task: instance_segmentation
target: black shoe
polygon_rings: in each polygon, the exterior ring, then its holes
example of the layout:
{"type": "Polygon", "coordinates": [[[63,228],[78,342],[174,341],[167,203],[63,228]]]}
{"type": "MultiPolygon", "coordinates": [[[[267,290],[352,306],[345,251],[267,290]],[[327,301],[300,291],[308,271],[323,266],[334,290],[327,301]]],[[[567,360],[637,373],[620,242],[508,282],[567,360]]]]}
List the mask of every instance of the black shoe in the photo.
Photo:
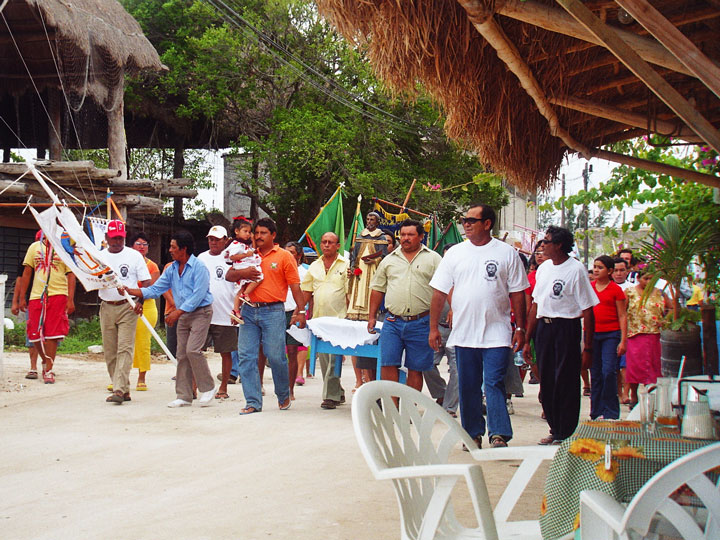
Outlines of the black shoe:
{"type": "Polygon", "coordinates": [[[336,409],[338,401],[337,403],[335,400],[325,399],[321,404],[321,408],[329,410],[334,409],[336,409]]]}
{"type": "Polygon", "coordinates": [[[341,404],[342,404],[346,403],[346,399],[344,393],[341,397],[339,402],[336,403],[341,404]]]}
{"type": "Polygon", "coordinates": [[[529,379],[529,384],[534,385],[539,384],[540,382],[535,376],[531,376],[530,381],[529,379]]]}

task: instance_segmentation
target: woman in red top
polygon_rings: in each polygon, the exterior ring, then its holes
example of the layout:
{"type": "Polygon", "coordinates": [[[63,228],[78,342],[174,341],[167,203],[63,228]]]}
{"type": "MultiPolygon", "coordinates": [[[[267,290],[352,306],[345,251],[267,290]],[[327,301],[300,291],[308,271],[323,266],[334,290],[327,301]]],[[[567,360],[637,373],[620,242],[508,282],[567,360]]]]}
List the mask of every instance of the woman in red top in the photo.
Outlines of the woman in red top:
{"type": "Polygon", "coordinates": [[[619,419],[620,408],[617,390],[617,381],[618,359],[625,353],[627,340],[627,323],[626,300],[624,292],[611,278],[614,267],[614,261],[611,257],[604,255],[595,259],[593,273],[595,280],[591,283],[601,303],[593,307],[595,322],[595,332],[592,345],[593,361],[591,368],[591,418],[595,419],[601,416],[605,419],[619,419]]]}

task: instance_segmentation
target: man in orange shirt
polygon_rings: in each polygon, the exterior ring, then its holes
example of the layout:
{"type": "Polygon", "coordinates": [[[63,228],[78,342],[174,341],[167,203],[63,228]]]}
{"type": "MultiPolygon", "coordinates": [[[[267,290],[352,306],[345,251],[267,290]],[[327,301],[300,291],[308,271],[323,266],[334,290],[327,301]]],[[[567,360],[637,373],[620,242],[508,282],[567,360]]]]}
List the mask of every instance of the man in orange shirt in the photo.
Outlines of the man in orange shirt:
{"type": "MultiPolygon", "coordinates": [[[[241,416],[262,411],[262,393],[257,361],[261,343],[272,372],[279,409],[285,410],[290,408],[291,402],[289,391],[288,366],[285,354],[285,338],[286,324],[284,304],[289,287],[297,306],[290,323],[299,322],[301,327],[305,327],[305,304],[296,263],[292,255],[274,243],[277,232],[275,222],[269,218],[262,218],[256,222],[254,230],[255,248],[262,259],[261,267],[264,278],[257,288],[249,294],[249,301],[242,306],[243,325],[239,327],[238,343],[239,373],[247,405],[240,412],[241,416]]],[[[226,275],[228,282],[258,277],[247,275],[247,269],[229,269],[226,275]]]]}

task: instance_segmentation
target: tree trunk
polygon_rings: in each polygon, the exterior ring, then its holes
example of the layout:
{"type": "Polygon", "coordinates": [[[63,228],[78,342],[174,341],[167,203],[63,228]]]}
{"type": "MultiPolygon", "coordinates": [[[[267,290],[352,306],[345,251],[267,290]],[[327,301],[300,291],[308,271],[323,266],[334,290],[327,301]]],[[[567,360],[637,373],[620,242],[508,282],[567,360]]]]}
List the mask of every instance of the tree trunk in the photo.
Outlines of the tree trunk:
{"type": "Polygon", "coordinates": [[[715,317],[715,306],[711,305],[701,304],[702,327],[703,337],[704,361],[704,373],[707,375],[718,375],[718,357],[717,334],[717,329],[715,317]]]}
{"type": "MultiPolygon", "coordinates": [[[[185,162],[184,157],[184,150],[182,146],[174,148],[173,171],[173,178],[182,178],[183,176],[185,162]]],[[[175,197],[173,203],[173,214],[174,220],[178,222],[183,220],[183,198],[175,197]]]]}

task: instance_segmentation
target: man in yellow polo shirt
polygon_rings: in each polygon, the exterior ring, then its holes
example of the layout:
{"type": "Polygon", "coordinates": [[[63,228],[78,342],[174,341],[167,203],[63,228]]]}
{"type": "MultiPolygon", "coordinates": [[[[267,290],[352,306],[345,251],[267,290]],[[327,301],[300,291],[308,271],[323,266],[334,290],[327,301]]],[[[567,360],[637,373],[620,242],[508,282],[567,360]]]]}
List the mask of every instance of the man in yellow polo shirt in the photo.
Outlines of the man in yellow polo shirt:
{"type": "MultiPolygon", "coordinates": [[[[262,282],[249,295],[249,301],[244,303],[242,309],[243,325],[239,327],[238,341],[239,373],[247,406],[240,410],[241,415],[261,412],[263,399],[257,361],[260,344],[271,368],[279,409],[285,410],[290,408],[291,402],[289,390],[288,367],[285,351],[286,320],[284,306],[289,287],[297,306],[291,322],[299,321],[301,327],[305,326],[304,296],[300,288],[300,280],[294,256],[274,243],[277,232],[276,224],[271,218],[261,218],[255,223],[254,234],[255,247],[261,258],[262,282]]],[[[258,275],[254,268],[246,269],[229,269],[226,274],[226,280],[257,279],[258,275]]]]}
{"type": "MultiPolygon", "coordinates": [[[[322,256],[311,264],[301,286],[305,296],[305,305],[313,298],[313,317],[330,317],[345,318],[347,311],[348,277],[348,261],[338,253],[340,246],[339,237],[333,232],[327,232],[321,238],[321,246],[322,256]]],[[[336,375],[331,355],[326,353],[319,353],[319,358],[324,381],[323,388],[323,400],[321,405],[322,409],[334,409],[340,404],[345,402],[344,390],[341,385],[340,378],[336,375]]]]}
{"type": "Polygon", "coordinates": [[[379,340],[382,360],[382,379],[398,381],[403,352],[405,352],[405,366],[408,370],[407,385],[421,391],[423,383],[423,372],[432,369],[434,352],[428,344],[430,307],[433,291],[429,283],[441,260],[439,255],[422,244],[424,233],[423,225],[416,221],[408,219],[402,222],[400,228],[400,249],[395,249],[380,263],[370,285],[371,291],[368,331],[374,332],[378,308],[384,296],[387,313],[379,340]]]}

